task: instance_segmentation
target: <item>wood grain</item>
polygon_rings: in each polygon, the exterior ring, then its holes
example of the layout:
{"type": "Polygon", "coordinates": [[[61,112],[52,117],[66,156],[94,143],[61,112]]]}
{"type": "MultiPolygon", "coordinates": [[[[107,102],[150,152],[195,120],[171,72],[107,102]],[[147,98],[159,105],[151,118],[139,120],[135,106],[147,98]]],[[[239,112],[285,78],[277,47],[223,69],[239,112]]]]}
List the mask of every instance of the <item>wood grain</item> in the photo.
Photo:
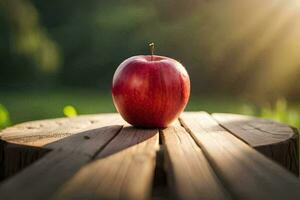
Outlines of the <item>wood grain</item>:
{"type": "Polygon", "coordinates": [[[253,149],[233,135],[221,127],[219,125],[209,114],[202,112],[198,113],[184,113],[180,119],[185,128],[189,131],[208,159],[215,172],[225,185],[232,195],[234,199],[270,199],[274,200],[278,199],[300,199],[300,183],[297,178],[281,167],[253,149]]]}
{"type": "MultiPolygon", "coordinates": [[[[208,113],[184,113],[180,119],[181,124],[176,122],[168,128],[161,130],[162,142],[159,152],[163,153],[156,162],[157,152],[159,145],[159,129],[136,129],[125,123],[118,114],[93,115],[28,122],[11,127],[0,132],[0,177],[14,176],[3,181],[0,186],[0,198],[9,200],[22,199],[38,200],[43,199],[59,200],[82,199],[151,199],[151,189],[156,188],[153,179],[155,171],[163,177],[166,173],[169,179],[163,183],[159,184],[161,191],[167,191],[168,185],[170,194],[175,194],[170,198],[186,199],[300,199],[300,183],[293,175],[255,150],[251,146],[270,157],[275,154],[286,162],[293,163],[296,149],[295,144],[290,142],[298,138],[289,126],[254,118],[236,116],[214,115],[214,119],[208,113]],[[274,145],[286,145],[290,148],[283,147],[275,149],[274,145]],[[164,162],[165,172],[161,167],[164,162]]],[[[161,195],[154,198],[166,198],[170,195],[161,195]]]]}
{"type": "MultiPolygon", "coordinates": [[[[88,115],[71,118],[65,118],[42,120],[23,123],[5,129],[0,132],[0,181],[13,175],[28,166],[35,161],[40,158],[52,149],[62,148],[66,149],[71,148],[73,152],[75,147],[80,144],[83,139],[86,130],[93,137],[98,133],[97,129],[106,126],[127,124],[118,114],[102,114],[100,115],[88,115]],[[78,135],[79,136],[71,137],[74,135],[78,135]],[[66,140],[63,138],[69,138],[66,140]]],[[[89,142],[85,141],[86,146],[80,150],[85,152],[91,145],[93,141],[97,142],[97,140],[90,140],[89,142]]]]}
{"type": "MultiPolygon", "coordinates": [[[[16,176],[10,179],[5,180],[1,185],[0,190],[1,198],[8,200],[26,199],[35,200],[46,199],[52,195],[57,190],[94,156],[102,148],[115,136],[122,127],[123,126],[107,126],[104,127],[84,132],[82,136],[79,132],[76,136],[76,140],[72,138],[70,141],[60,141],[64,144],[68,144],[68,148],[58,148],[52,151],[31,166],[23,170],[16,176]],[[89,136],[91,139],[85,139],[84,136],[89,136]],[[81,139],[81,143],[77,141],[81,139]]],[[[66,138],[62,140],[69,140],[66,138]]]]}
{"type": "Polygon", "coordinates": [[[95,128],[112,125],[122,125],[126,122],[117,114],[102,114],[100,115],[86,115],[77,117],[42,120],[27,122],[16,125],[3,130],[0,132],[0,136],[1,140],[12,143],[30,146],[41,147],[51,143],[81,132],[95,128]]]}
{"type": "Polygon", "coordinates": [[[299,176],[299,162],[298,139],[298,132],[294,129],[284,124],[269,120],[256,118],[248,116],[233,114],[214,114],[212,115],[220,125],[251,146],[257,150],[283,166],[295,174],[299,176]]]}
{"type": "Polygon", "coordinates": [[[143,199],[148,199],[150,195],[154,173],[156,152],[158,149],[158,143],[159,139],[158,130],[137,129],[132,127],[125,127],[95,158],[93,161],[81,169],[72,179],[67,182],[55,196],[53,199],[61,199],[65,200],[70,199],[130,199],[136,200],[143,199]]]}
{"type": "Polygon", "coordinates": [[[173,194],[172,198],[186,200],[184,199],[194,200],[203,199],[208,200],[231,199],[230,195],[224,188],[222,184],[215,174],[213,170],[204,155],[202,151],[192,138],[179,123],[177,123],[170,127],[162,130],[162,141],[165,148],[165,154],[166,172],[168,175],[170,184],[169,187],[173,194]]]}

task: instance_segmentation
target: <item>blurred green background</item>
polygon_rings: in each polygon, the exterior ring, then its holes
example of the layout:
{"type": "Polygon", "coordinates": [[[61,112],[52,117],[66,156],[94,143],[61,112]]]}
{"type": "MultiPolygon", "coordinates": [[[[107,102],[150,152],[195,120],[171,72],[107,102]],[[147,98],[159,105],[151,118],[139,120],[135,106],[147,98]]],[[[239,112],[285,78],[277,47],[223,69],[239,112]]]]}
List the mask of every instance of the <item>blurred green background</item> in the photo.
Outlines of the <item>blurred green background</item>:
{"type": "Polygon", "coordinates": [[[174,58],[182,62],[189,72],[192,84],[191,98],[186,110],[205,110],[209,112],[233,112],[269,118],[288,123],[300,128],[300,86],[298,82],[300,75],[300,0],[294,0],[229,0],[225,1],[217,0],[208,1],[190,0],[93,0],[86,1],[56,0],[47,1],[30,0],[0,0],[0,128],[24,121],[81,114],[107,112],[115,112],[110,93],[110,87],[113,74],[118,65],[125,59],[131,56],[141,54],[149,54],[148,42],[156,43],[156,53],[174,58]]]}

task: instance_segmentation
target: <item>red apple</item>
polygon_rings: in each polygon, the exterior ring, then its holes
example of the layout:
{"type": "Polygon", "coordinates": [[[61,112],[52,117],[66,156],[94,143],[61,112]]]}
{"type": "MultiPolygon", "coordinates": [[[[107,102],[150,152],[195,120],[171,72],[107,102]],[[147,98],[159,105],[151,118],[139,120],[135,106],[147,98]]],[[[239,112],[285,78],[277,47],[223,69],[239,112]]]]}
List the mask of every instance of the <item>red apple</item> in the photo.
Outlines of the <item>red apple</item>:
{"type": "Polygon", "coordinates": [[[112,94],[114,105],[123,118],[129,123],[137,127],[154,128],[161,128],[166,127],[179,116],[184,109],[188,101],[190,92],[190,81],[186,70],[179,62],[173,59],[166,57],[154,55],[141,55],[130,57],[121,63],[114,74],[112,86],[112,94]]]}

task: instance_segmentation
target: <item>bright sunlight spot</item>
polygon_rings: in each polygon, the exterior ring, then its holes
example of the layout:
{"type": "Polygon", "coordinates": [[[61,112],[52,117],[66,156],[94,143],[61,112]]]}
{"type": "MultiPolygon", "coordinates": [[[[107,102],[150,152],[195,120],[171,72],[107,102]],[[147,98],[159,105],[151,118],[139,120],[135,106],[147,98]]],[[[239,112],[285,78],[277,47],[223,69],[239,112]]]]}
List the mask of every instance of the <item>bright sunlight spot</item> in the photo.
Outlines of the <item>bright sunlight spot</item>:
{"type": "Polygon", "coordinates": [[[77,116],[77,110],[75,109],[76,108],[70,105],[68,105],[64,107],[63,111],[64,115],[68,117],[72,117],[77,116]]]}
{"type": "Polygon", "coordinates": [[[0,105],[0,129],[5,127],[9,125],[10,125],[10,119],[9,114],[6,108],[1,104],[0,105]]]}

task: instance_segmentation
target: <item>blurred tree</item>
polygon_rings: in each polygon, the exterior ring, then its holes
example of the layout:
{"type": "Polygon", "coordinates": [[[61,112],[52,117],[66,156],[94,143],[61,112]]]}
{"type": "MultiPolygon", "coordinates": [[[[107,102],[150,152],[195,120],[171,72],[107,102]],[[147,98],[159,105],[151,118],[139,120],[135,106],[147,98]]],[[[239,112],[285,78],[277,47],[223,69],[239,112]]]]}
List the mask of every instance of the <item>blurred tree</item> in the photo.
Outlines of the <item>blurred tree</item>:
{"type": "Polygon", "coordinates": [[[41,81],[50,73],[51,74],[55,73],[60,65],[61,58],[58,46],[54,41],[50,39],[44,27],[39,23],[39,14],[34,5],[29,0],[3,0],[0,2],[1,10],[1,22],[3,28],[1,32],[1,43],[3,44],[0,54],[4,61],[1,65],[1,85],[20,83],[24,83],[24,81],[36,83],[34,79],[41,81]]]}
{"type": "Polygon", "coordinates": [[[1,0],[0,21],[1,25],[0,36],[1,47],[0,52],[0,84],[5,85],[48,82],[66,86],[103,88],[108,93],[114,71],[123,60],[132,55],[149,53],[147,43],[156,42],[156,53],[177,59],[185,65],[190,73],[193,94],[211,94],[243,95],[253,99],[262,100],[275,100],[282,96],[300,98],[300,88],[296,82],[300,73],[300,20],[300,5],[298,0],[247,0],[242,2],[238,0],[218,1],[177,0],[152,1],[142,0],[96,0],[82,1],[60,0],[43,1],[37,0],[1,0]]]}
{"type": "Polygon", "coordinates": [[[11,123],[11,122],[9,113],[5,107],[1,104],[0,105],[0,129],[4,128],[12,124],[11,123]]]}

